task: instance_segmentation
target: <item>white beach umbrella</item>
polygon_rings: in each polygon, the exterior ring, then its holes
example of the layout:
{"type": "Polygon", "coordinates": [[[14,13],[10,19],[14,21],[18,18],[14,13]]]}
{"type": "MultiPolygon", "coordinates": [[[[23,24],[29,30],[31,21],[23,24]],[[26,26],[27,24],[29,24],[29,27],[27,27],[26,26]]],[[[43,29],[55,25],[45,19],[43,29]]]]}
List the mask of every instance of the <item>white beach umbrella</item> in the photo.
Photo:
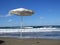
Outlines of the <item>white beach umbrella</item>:
{"type": "MultiPolygon", "coordinates": [[[[24,8],[17,8],[17,9],[14,9],[9,11],[9,14],[14,14],[18,16],[21,16],[21,29],[23,28],[23,16],[30,16],[35,13],[32,10],[29,10],[24,8]]],[[[22,33],[21,33],[21,37],[22,37],[22,33]]],[[[22,31],[21,32],[22,32],[22,31]]]]}
{"type": "Polygon", "coordinates": [[[30,10],[23,8],[18,8],[16,9],[11,10],[10,9],[9,14],[14,14],[20,16],[30,16],[35,13],[31,10],[30,10]]]}

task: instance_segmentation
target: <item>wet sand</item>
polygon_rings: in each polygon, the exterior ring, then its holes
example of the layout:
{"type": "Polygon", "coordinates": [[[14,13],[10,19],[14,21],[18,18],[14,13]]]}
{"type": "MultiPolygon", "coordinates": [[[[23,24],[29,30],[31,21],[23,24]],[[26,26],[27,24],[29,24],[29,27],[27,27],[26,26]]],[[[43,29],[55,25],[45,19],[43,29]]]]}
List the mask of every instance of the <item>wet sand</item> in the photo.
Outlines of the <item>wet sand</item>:
{"type": "Polygon", "coordinates": [[[0,45],[60,45],[60,39],[22,39],[12,38],[4,37],[0,37],[0,40],[5,42],[0,43],[0,45]]]}

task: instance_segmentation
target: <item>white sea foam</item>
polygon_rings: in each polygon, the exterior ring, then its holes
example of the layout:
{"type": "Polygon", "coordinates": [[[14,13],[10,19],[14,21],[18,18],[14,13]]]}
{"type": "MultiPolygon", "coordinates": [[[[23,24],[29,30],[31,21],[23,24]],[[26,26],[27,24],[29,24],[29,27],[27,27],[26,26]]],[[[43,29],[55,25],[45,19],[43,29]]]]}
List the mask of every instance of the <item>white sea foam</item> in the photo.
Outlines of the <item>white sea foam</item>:
{"type": "Polygon", "coordinates": [[[50,28],[33,28],[29,29],[0,29],[0,33],[7,33],[18,32],[49,32],[56,31],[60,31],[60,29],[50,28]]]}

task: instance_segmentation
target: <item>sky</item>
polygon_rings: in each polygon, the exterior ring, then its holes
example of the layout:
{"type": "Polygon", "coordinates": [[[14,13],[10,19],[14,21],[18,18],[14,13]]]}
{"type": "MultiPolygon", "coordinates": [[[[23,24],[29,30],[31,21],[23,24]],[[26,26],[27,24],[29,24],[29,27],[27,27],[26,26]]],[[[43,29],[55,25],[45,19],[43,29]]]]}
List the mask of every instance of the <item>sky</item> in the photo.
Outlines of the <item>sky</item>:
{"type": "Polygon", "coordinates": [[[20,26],[21,20],[21,16],[11,15],[12,16],[7,16],[9,11],[13,9],[20,8],[25,8],[31,10],[35,11],[33,12],[35,13],[31,16],[23,16],[23,25],[26,26],[33,26],[46,25],[60,25],[60,0],[0,0],[0,27],[5,26],[20,26]]]}

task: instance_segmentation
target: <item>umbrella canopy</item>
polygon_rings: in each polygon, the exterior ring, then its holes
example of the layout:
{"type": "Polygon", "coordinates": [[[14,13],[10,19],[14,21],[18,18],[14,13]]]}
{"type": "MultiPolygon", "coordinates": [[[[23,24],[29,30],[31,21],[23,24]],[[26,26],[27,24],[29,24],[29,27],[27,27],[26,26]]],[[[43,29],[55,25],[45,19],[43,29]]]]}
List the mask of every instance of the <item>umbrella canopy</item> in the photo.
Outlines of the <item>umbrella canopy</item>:
{"type": "Polygon", "coordinates": [[[11,10],[10,9],[9,14],[14,14],[20,16],[30,16],[35,13],[31,10],[30,10],[23,8],[18,8],[16,9],[11,10]]]}

